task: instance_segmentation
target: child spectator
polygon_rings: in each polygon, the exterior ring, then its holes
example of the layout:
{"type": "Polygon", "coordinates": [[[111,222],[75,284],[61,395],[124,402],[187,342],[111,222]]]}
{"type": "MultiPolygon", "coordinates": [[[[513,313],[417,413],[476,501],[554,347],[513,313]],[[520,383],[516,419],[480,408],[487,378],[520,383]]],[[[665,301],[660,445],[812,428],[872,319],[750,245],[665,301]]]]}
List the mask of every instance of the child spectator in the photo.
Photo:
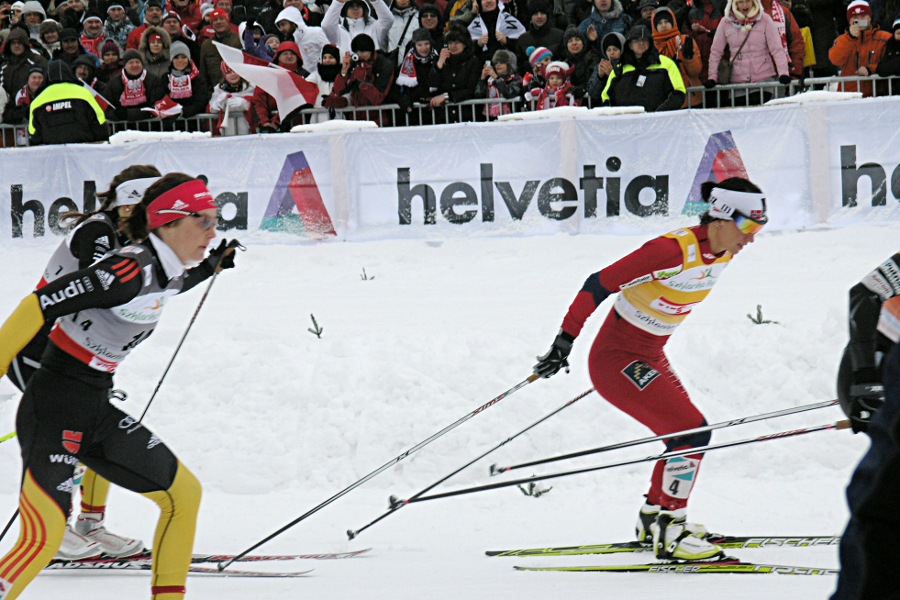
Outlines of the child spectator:
{"type": "Polygon", "coordinates": [[[543,88],[546,84],[544,77],[544,69],[549,63],[553,61],[553,55],[551,51],[545,47],[530,47],[526,50],[531,68],[531,72],[526,74],[523,78],[523,88],[527,91],[533,89],[538,89],[543,88]]]}
{"type": "MultiPolygon", "coordinates": [[[[480,98],[517,100],[522,97],[523,91],[521,79],[518,74],[515,55],[511,52],[506,50],[497,50],[491,62],[485,65],[482,71],[481,78],[476,87],[475,96],[480,98]]],[[[488,120],[494,120],[500,115],[513,113],[513,105],[505,102],[493,102],[484,107],[484,114],[488,120]]]]}
{"type": "Polygon", "coordinates": [[[571,71],[569,66],[564,62],[558,61],[553,61],[545,68],[545,75],[547,82],[546,86],[536,94],[534,90],[525,94],[526,100],[535,99],[535,110],[544,110],[564,106],[581,106],[581,99],[575,97],[572,92],[573,86],[568,77],[571,71]]]}
{"type": "Polygon", "coordinates": [[[256,88],[243,79],[223,61],[221,68],[223,75],[223,81],[215,87],[210,100],[208,110],[211,113],[219,115],[214,130],[214,135],[244,135],[250,133],[255,133],[255,123],[251,109],[251,101],[256,88]],[[235,118],[235,115],[243,115],[243,118],[235,118]]]}
{"type": "MultiPolygon", "coordinates": [[[[660,7],[653,12],[651,19],[654,43],[660,54],[669,57],[678,65],[682,79],[686,88],[699,86],[703,83],[699,78],[702,68],[702,61],[690,36],[680,33],[675,15],[668,7],[660,7]]],[[[686,97],[682,107],[701,105],[703,97],[702,93],[698,92],[686,97]]]]}

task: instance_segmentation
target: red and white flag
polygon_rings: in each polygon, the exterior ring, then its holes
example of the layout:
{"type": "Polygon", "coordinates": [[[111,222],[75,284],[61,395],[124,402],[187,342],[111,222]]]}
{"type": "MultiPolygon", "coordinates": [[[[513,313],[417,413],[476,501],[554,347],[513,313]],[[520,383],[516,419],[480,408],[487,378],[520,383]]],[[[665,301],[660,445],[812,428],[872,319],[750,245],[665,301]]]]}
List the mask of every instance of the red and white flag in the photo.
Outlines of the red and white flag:
{"type": "Polygon", "coordinates": [[[182,106],[170,98],[168,94],[159,101],[156,102],[152,108],[148,107],[140,109],[143,111],[147,111],[151,113],[155,116],[161,119],[180,115],[183,110],[182,106]]]}
{"type": "Polygon", "coordinates": [[[307,104],[313,105],[320,94],[318,86],[297,74],[253,56],[238,49],[227,46],[212,40],[226,64],[244,79],[267,92],[275,99],[280,117],[284,118],[298,108],[307,104]]]}
{"type": "Polygon", "coordinates": [[[93,88],[85,82],[82,81],[82,85],[89,90],[94,97],[101,109],[105,112],[112,104],[108,101],[93,88]]]}

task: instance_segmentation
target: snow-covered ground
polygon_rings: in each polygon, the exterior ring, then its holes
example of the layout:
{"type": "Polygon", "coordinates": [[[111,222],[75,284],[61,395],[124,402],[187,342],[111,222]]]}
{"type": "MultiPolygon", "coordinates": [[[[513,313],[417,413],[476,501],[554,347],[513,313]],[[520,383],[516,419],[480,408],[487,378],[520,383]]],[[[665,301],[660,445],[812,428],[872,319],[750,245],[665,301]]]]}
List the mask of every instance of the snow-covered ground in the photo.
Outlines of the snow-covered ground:
{"type": "MultiPolygon", "coordinates": [[[[145,420],[200,477],[205,489],[195,551],[220,553],[241,551],[530,375],[535,356],[546,351],[568,306],[585,277],[649,239],[649,235],[628,237],[595,235],[287,244],[248,235],[237,268],[219,276],[145,420]],[[320,339],[310,333],[311,313],[324,331],[320,339]]],[[[600,307],[574,348],[572,372],[530,384],[263,546],[259,552],[321,552],[373,547],[366,558],[278,565],[289,569],[316,568],[302,579],[262,580],[191,577],[190,599],[258,598],[513,598],[520,600],[559,598],[827,598],[835,577],[546,573],[516,572],[512,565],[647,561],[648,555],[530,559],[486,558],[483,550],[629,540],[651,467],[645,464],[545,482],[553,491],[535,499],[513,488],[410,505],[348,542],[345,530],[360,528],[386,510],[388,495],[410,496],[591,387],[585,368],[589,345],[610,305],[600,307]]],[[[669,341],[668,356],[710,423],[834,398],[835,371],[846,336],[847,289],[896,250],[900,225],[869,223],[796,232],[765,232],[733,262],[709,298],[669,341]],[[759,304],[769,325],[752,324],[759,304]]],[[[847,516],[843,491],[853,467],[868,445],[863,436],[830,431],[709,453],[691,503],[690,517],[718,531],[736,534],[832,535],[841,533],[847,516]]],[[[593,394],[444,484],[440,490],[487,483],[490,463],[508,464],[645,436],[647,431],[593,394]]],[[[116,384],[130,393],[125,409],[140,415],[204,291],[199,288],[170,302],[160,328],[120,369],[116,384]]],[[[148,597],[147,574],[42,573],[24,597],[47,600],[88,593],[96,600],[148,597]]],[[[21,241],[4,247],[0,312],[4,318],[36,281],[51,247],[21,241]]],[[[108,518],[113,529],[151,541],[156,507],[145,499],[114,488],[108,518]]],[[[840,410],[832,408],[714,433],[714,443],[840,420],[840,410]]],[[[745,560],[820,567],[837,567],[837,548],[734,551],[745,560]]],[[[0,444],[0,520],[15,510],[19,466],[16,442],[0,444]]],[[[662,452],[661,443],[516,472],[547,473],[662,452]]],[[[0,386],[0,435],[12,430],[18,395],[5,379],[0,386]]],[[[658,234],[690,221],[660,222],[658,234]]],[[[11,546],[13,534],[0,542],[0,552],[11,546]]]]}

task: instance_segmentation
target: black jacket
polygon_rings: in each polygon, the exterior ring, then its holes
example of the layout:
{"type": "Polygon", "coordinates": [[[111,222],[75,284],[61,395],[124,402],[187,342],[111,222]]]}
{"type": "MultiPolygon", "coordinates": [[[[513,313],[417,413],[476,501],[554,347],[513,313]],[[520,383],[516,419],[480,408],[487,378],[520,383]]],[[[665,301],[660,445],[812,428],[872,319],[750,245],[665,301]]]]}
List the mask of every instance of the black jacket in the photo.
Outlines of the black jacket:
{"type": "Polygon", "coordinates": [[[107,140],[109,136],[104,113],[89,90],[78,82],[67,65],[61,61],[51,61],[48,68],[50,85],[35,98],[30,107],[29,133],[31,145],[75,143],[87,143],[107,140]]]}

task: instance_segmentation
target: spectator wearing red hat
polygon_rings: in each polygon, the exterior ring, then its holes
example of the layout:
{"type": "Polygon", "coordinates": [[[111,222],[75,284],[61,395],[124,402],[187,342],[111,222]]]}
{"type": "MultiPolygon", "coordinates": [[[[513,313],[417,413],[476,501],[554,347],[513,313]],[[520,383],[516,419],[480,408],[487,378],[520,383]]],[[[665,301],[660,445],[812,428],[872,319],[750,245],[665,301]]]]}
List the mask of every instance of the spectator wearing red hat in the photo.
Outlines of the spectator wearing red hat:
{"type": "Polygon", "coordinates": [[[157,77],[164,78],[168,71],[171,56],[169,52],[171,45],[171,41],[167,33],[160,27],[153,26],[146,29],[141,38],[139,49],[145,60],[145,66],[148,72],[157,77]]]}
{"type": "Polygon", "coordinates": [[[169,35],[172,43],[179,41],[183,43],[188,47],[192,60],[199,65],[200,57],[200,44],[194,39],[192,39],[193,32],[182,24],[180,16],[176,13],[170,12],[164,15],[162,21],[162,27],[169,35]]]}
{"type": "MultiPolygon", "coordinates": [[[[278,112],[277,103],[274,97],[261,88],[257,87],[252,98],[252,106],[259,122],[259,132],[264,133],[271,133],[288,130],[293,126],[302,123],[302,117],[298,115],[282,115],[278,112]]],[[[302,60],[299,48],[294,42],[288,41],[280,44],[272,62],[283,68],[305,77],[310,74],[302,66],[302,60]]]]}
{"type": "Polygon", "coordinates": [[[210,23],[214,31],[213,37],[204,41],[201,46],[200,57],[200,72],[210,87],[209,92],[222,81],[223,77],[221,70],[222,57],[213,43],[214,40],[225,45],[238,49],[242,49],[240,37],[231,29],[229,15],[222,9],[214,9],[210,14],[210,23]]]}
{"type": "Polygon", "coordinates": [[[104,23],[104,32],[106,39],[114,39],[121,49],[126,46],[128,35],[137,27],[128,19],[126,11],[122,3],[114,2],[107,7],[107,17],[104,23]]]}
{"type": "Polygon", "coordinates": [[[202,19],[200,8],[198,3],[191,0],[168,0],[168,13],[173,13],[178,14],[183,25],[185,25],[195,33],[199,33],[201,27],[202,19]]]}
{"type": "Polygon", "coordinates": [[[163,12],[163,5],[162,0],[148,0],[144,14],[144,23],[131,32],[128,36],[125,49],[136,49],[139,47],[142,34],[149,26],[160,26],[162,22],[163,12]]]}
{"type": "Polygon", "coordinates": [[[571,69],[567,63],[560,61],[553,61],[545,68],[544,72],[547,83],[536,95],[534,90],[526,94],[526,100],[535,99],[535,110],[545,110],[565,106],[581,106],[581,100],[573,95],[573,86],[569,78],[571,69]]]}
{"type": "Polygon", "coordinates": [[[116,42],[111,39],[107,39],[101,48],[101,63],[97,73],[97,78],[104,86],[108,86],[110,80],[119,76],[122,70],[123,64],[121,57],[121,49],[116,42]]]}
{"type": "MultiPolygon", "coordinates": [[[[840,71],[840,76],[869,76],[875,73],[879,62],[884,54],[887,42],[892,37],[890,33],[879,30],[872,20],[872,11],[870,5],[863,0],[854,0],[847,8],[848,31],[837,38],[829,53],[829,59],[840,71]]],[[[844,83],[844,91],[861,91],[864,96],[871,96],[873,92],[871,83],[865,82],[858,86],[855,82],[844,83]]]]}
{"type": "Polygon", "coordinates": [[[218,114],[218,118],[213,135],[244,135],[256,132],[255,121],[251,107],[251,103],[256,88],[233,70],[223,61],[221,67],[223,75],[223,81],[215,87],[209,102],[208,112],[218,114]],[[241,114],[244,118],[233,118],[241,114]]]}

